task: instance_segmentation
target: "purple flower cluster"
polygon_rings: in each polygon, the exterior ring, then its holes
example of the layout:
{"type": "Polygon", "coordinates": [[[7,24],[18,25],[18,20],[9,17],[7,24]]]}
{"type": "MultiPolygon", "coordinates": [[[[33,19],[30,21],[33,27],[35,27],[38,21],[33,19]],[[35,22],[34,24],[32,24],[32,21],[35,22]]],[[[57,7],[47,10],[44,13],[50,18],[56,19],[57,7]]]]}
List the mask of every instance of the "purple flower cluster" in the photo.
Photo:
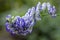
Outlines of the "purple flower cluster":
{"type": "Polygon", "coordinates": [[[13,18],[13,16],[9,15],[6,17],[6,25],[5,23],[6,27],[6,30],[12,34],[23,35],[27,35],[27,34],[32,32],[32,29],[35,23],[34,14],[34,12],[35,8],[33,6],[32,8],[28,10],[28,12],[24,15],[26,16],[19,17],[21,16],[17,16],[13,18]]]}
{"type": "Polygon", "coordinates": [[[31,30],[31,26],[33,26],[34,22],[29,20],[25,21],[23,18],[17,17],[16,21],[15,19],[13,23],[12,21],[10,24],[9,20],[6,20],[6,25],[5,23],[6,27],[6,30],[11,33],[14,34],[21,35],[19,34],[24,35],[28,34],[26,33],[31,33],[32,29],[31,30]]]}
{"type": "Polygon", "coordinates": [[[14,34],[20,35],[24,35],[24,36],[32,32],[33,27],[36,22],[36,21],[41,20],[40,13],[40,11],[45,10],[46,6],[50,15],[51,14],[53,16],[55,16],[55,10],[56,12],[55,6],[51,6],[49,3],[45,3],[45,1],[41,6],[41,3],[39,1],[36,7],[29,8],[25,15],[21,17],[19,16],[14,16],[16,17],[9,15],[6,17],[6,24],[5,22],[6,29],[9,33],[14,34]]]}
{"type": "Polygon", "coordinates": [[[56,13],[55,15],[56,12],[56,9],[54,5],[53,7],[48,1],[47,6],[48,12],[52,17],[56,17],[56,13]]]}

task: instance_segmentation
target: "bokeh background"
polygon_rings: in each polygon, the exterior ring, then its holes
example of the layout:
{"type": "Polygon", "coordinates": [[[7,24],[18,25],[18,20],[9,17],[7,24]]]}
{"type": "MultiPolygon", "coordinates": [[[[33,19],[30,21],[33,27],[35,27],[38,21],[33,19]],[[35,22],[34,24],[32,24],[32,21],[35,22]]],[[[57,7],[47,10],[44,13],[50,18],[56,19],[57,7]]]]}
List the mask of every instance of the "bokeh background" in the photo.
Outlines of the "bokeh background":
{"type": "MultiPolygon", "coordinates": [[[[0,40],[60,40],[60,0],[0,0],[0,40]],[[56,11],[57,17],[55,18],[50,17],[52,16],[47,15],[43,16],[45,15],[41,15],[42,20],[38,21],[34,27],[33,26],[33,30],[31,34],[24,37],[22,36],[12,36],[6,31],[5,26],[5,21],[6,21],[5,17],[9,14],[13,15],[14,16],[18,15],[21,16],[25,15],[26,11],[27,13],[28,8],[31,8],[33,6],[37,6],[35,5],[39,2],[42,2],[40,3],[46,2],[50,2],[51,4],[56,6],[56,11]]],[[[47,14],[47,12],[43,11],[42,14],[47,14]]]]}

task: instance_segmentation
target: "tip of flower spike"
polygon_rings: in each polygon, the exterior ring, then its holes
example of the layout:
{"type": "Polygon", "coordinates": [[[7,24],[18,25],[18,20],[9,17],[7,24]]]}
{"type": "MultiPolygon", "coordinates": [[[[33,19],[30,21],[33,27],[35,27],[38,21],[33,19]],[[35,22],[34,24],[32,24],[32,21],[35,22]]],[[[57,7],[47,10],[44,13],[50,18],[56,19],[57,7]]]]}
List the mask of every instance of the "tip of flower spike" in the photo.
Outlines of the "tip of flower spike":
{"type": "Polygon", "coordinates": [[[6,16],[6,20],[9,20],[11,17],[11,15],[7,15],[9,16],[6,16]]]}
{"type": "Polygon", "coordinates": [[[30,16],[34,15],[35,11],[35,7],[32,7],[30,15],[32,15],[30,16]]]}
{"type": "Polygon", "coordinates": [[[53,15],[54,16],[56,12],[55,6],[51,6],[49,10],[48,9],[49,14],[53,15]]]}
{"type": "Polygon", "coordinates": [[[42,5],[42,10],[46,10],[45,9],[47,5],[45,1],[42,5]]]}
{"type": "Polygon", "coordinates": [[[40,9],[41,3],[39,1],[36,7],[36,11],[40,9]]]}

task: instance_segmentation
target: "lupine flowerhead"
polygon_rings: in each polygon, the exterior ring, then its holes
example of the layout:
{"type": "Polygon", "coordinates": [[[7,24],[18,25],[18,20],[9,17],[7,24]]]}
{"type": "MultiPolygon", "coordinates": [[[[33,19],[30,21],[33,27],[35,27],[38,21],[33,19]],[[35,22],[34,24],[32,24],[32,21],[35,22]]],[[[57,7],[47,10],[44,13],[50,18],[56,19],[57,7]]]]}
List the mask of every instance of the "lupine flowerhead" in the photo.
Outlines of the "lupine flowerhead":
{"type": "Polygon", "coordinates": [[[6,24],[5,22],[6,29],[9,33],[13,34],[22,35],[24,36],[32,32],[33,26],[35,25],[36,21],[41,20],[40,13],[40,12],[45,10],[46,7],[48,9],[48,13],[52,15],[52,16],[56,16],[55,12],[56,12],[55,6],[51,6],[51,4],[49,2],[47,3],[44,2],[41,6],[41,3],[39,1],[38,4],[37,3],[36,7],[29,8],[25,15],[21,17],[19,16],[14,16],[8,15],[6,18],[6,24]]]}
{"type": "Polygon", "coordinates": [[[56,15],[56,10],[55,6],[53,6],[49,3],[47,3],[47,5],[48,13],[53,17],[57,16],[56,15]]]}
{"type": "Polygon", "coordinates": [[[8,22],[7,21],[6,19],[6,29],[9,33],[13,34],[22,35],[26,35],[32,32],[32,30],[34,23],[34,18],[33,20],[34,12],[35,8],[33,6],[30,13],[30,8],[27,13],[24,17],[17,16],[9,18],[12,20],[8,22]],[[15,19],[12,19],[13,18],[15,19]]]}

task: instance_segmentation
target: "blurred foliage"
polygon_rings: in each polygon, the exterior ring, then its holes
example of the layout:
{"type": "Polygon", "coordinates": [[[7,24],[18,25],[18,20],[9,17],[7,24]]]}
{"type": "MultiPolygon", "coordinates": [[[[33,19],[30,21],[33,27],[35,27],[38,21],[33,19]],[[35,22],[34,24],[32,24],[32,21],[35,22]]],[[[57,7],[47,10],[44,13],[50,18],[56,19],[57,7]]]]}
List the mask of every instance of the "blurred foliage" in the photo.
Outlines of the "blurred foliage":
{"type": "Polygon", "coordinates": [[[47,11],[43,11],[41,14],[41,16],[42,20],[37,22],[33,29],[32,33],[29,35],[25,37],[21,38],[19,36],[15,37],[14,36],[14,40],[60,40],[60,0],[4,0],[0,0],[0,29],[2,29],[2,32],[0,32],[0,40],[13,40],[13,37],[10,37],[9,33],[7,33],[5,29],[5,24],[4,26],[5,22],[5,17],[9,14],[13,15],[11,16],[16,16],[17,15],[21,16],[25,15],[26,11],[27,13],[28,8],[33,7],[31,6],[36,6],[36,4],[40,1],[41,3],[45,2],[49,2],[53,5],[55,5],[57,10],[56,11],[56,12],[58,16],[56,18],[52,18],[51,16],[47,14],[47,11]],[[45,15],[47,16],[44,16],[45,15]]]}

